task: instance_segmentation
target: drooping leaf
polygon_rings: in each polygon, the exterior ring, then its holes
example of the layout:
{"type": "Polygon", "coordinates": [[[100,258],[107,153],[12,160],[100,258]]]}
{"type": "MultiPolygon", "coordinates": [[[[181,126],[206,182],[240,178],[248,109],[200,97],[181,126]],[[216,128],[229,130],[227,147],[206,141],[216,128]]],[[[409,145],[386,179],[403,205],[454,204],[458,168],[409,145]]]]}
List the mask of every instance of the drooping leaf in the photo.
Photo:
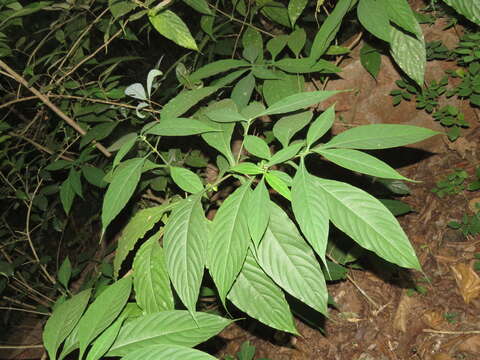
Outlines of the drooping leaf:
{"type": "Polygon", "coordinates": [[[288,12],[290,20],[292,27],[295,25],[296,21],[302,13],[306,6],[308,2],[308,0],[290,0],[288,6],[288,12]]]}
{"type": "Polygon", "coordinates": [[[249,250],[241,271],[236,279],[227,298],[238,308],[252,317],[273,328],[295,334],[297,333],[289,306],[282,291],[264,272],[257,263],[249,250]]]}
{"type": "MultiPolygon", "coordinates": [[[[422,34],[419,39],[399,29],[392,27],[391,30],[391,54],[395,61],[406,74],[420,86],[423,86],[426,61],[426,52],[424,40],[422,34]]],[[[418,24],[416,25],[420,28],[418,24]]]]}
{"type": "Polygon", "coordinates": [[[187,26],[181,18],[173,12],[169,10],[165,10],[156,14],[152,13],[149,13],[149,19],[155,29],[162,35],[176,43],[177,45],[194,50],[198,50],[198,47],[187,26]]]}
{"type": "Polygon", "coordinates": [[[251,135],[247,135],[244,139],[244,146],[247,151],[251,154],[259,158],[266,159],[270,159],[271,157],[270,149],[264,140],[256,136],[251,135]]]}
{"type": "Polygon", "coordinates": [[[280,52],[284,49],[288,41],[289,37],[288,35],[282,34],[276,36],[268,41],[266,45],[267,50],[270,52],[273,61],[277,57],[280,52]]]}
{"type": "Polygon", "coordinates": [[[81,358],[87,347],[91,342],[111,324],[120,313],[124,307],[130,295],[132,283],[132,277],[128,276],[107,287],[88,308],[79,322],[78,337],[80,352],[79,358],[81,358]]]}
{"type": "MultiPolygon", "coordinates": [[[[302,27],[298,27],[291,33],[290,33],[287,44],[294,54],[297,59],[305,45],[307,36],[305,31],[302,27]]],[[[292,0],[295,2],[305,2],[306,5],[307,0],[292,0]]],[[[292,1],[290,1],[291,5],[292,1]]]]}
{"type": "Polygon", "coordinates": [[[198,81],[221,73],[234,69],[241,67],[246,67],[251,65],[244,60],[232,59],[223,59],[225,60],[220,60],[208,63],[200,68],[194,72],[189,76],[190,81],[194,83],[198,81]]]}
{"type": "Polygon", "coordinates": [[[277,205],[272,202],[270,204],[270,221],[265,234],[258,248],[257,255],[259,264],[266,273],[280,286],[292,295],[299,299],[314,309],[326,315],[328,294],[324,277],[320,266],[311,249],[305,242],[300,235],[295,225],[284,211],[277,205]]]}
{"type": "Polygon", "coordinates": [[[335,104],[327,109],[319,116],[317,118],[310,126],[307,133],[307,147],[309,147],[327,133],[327,132],[332,126],[335,119],[335,104]]]}
{"type": "Polygon", "coordinates": [[[334,39],[339,29],[343,19],[346,14],[351,8],[356,1],[357,0],[339,0],[334,9],[322,24],[321,28],[317,33],[314,39],[310,54],[310,57],[314,60],[318,60],[325,52],[328,48],[330,44],[334,39]]]}
{"type": "Polygon", "coordinates": [[[231,97],[236,104],[239,109],[243,109],[249,102],[255,87],[255,78],[251,72],[238,81],[232,90],[231,97]]]}
{"type": "Polygon", "coordinates": [[[148,74],[147,77],[147,91],[149,98],[150,98],[154,81],[156,77],[163,75],[163,74],[160,70],[156,69],[151,69],[148,74]]]}
{"type": "Polygon", "coordinates": [[[134,158],[126,161],[114,171],[112,180],[107,189],[103,202],[101,218],[102,218],[102,235],[110,223],[120,212],[128,202],[136,188],[141,176],[143,166],[145,159],[141,158],[134,158]]]}
{"type": "Polygon", "coordinates": [[[99,168],[92,166],[84,165],[82,168],[82,173],[84,178],[91,184],[100,188],[103,188],[107,186],[107,183],[102,179],[106,176],[103,170],[99,168]]]}
{"type": "Polygon", "coordinates": [[[203,14],[208,15],[212,15],[212,13],[208,5],[208,2],[205,0],[183,0],[185,3],[197,11],[203,14]]]}
{"type": "Polygon", "coordinates": [[[128,13],[137,7],[138,5],[134,3],[128,1],[122,0],[109,0],[109,8],[111,12],[115,19],[117,19],[122,16],[128,13]]]}
{"type": "Polygon", "coordinates": [[[92,344],[91,348],[87,355],[86,360],[99,360],[108,350],[115,340],[125,319],[121,314],[114,322],[114,323],[107,328],[104,332],[100,334],[92,344]]]}
{"type": "Polygon", "coordinates": [[[48,320],[42,333],[43,343],[48,353],[50,359],[55,360],[57,357],[57,352],[60,345],[72,331],[82,315],[88,303],[90,297],[91,289],[87,289],[75,295],[70,299],[59,305],[54,311],[48,320]]]}
{"type": "Polygon", "coordinates": [[[369,150],[382,149],[403,146],[424,140],[439,133],[430,129],[409,125],[387,124],[370,124],[349,129],[339,134],[333,138],[321,148],[329,148],[334,147],[338,148],[357,149],[369,150]]]}
{"type": "Polygon", "coordinates": [[[260,116],[265,115],[269,115],[285,113],[294,111],[299,110],[304,108],[321,102],[340,92],[338,91],[314,91],[312,92],[304,92],[292,95],[289,96],[269,106],[260,116]]]}
{"type": "Polygon", "coordinates": [[[158,122],[154,125],[148,128],[148,130],[144,133],[149,134],[163,136],[186,136],[205,133],[206,132],[214,132],[219,130],[209,126],[209,125],[197,120],[189,118],[171,118],[167,119],[163,119],[158,122]]]}
{"type": "Polygon", "coordinates": [[[291,194],[290,189],[289,189],[287,184],[281,178],[274,174],[270,172],[269,172],[265,174],[265,178],[268,184],[281,195],[287,199],[287,200],[291,200],[291,194]]]}
{"type": "Polygon", "coordinates": [[[191,313],[194,313],[201,283],[203,276],[206,259],[206,248],[209,235],[209,231],[201,203],[202,194],[197,194],[184,199],[175,209],[172,213],[166,225],[165,230],[164,243],[167,268],[172,282],[179,296],[183,303],[191,313]]]}
{"type": "Polygon", "coordinates": [[[444,0],[444,2],[455,9],[459,13],[464,16],[475,24],[480,25],[480,5],[477,1],[471,0],[444,0]]]}
{"type": "Polygon", "coordinates": [[[72,273],[72,268],[71,263],[68,256],[67,256],[62,263],[58,271],[58,275],[57,276],[59,281],[64,287],[68,289],[68,284],[70,280],[72,273]]]}
{"type": "Polygon", "coordinates": [[[390,42],[390,31],[391,26],[389,20],[388,14],[383,2],[374,0],[360,0],[357,9],[357,15],[359,20],[363,27],[367,30],[372,34],[383,41],[390,42]]]}
{"type": "Polygon", "coordinates": [[[264,178],[262,178],[253,191],[250,197],[250,215],[248,218],[248,227],[253,243],[258,246],[264,234],[268,224],[270,215],[270,198],[267,187],[266,189],[264,178]]]}
{"type": "Polygon", "coordinates": [[[212,228],[212,235],[208,244],[207,261],[208,268],[211,275],[219,292],[220,298],[223,303],[228,292],[241,269],[250,243],[250,235],[248,229],[248,218],[250,214],[249,203],[250,187],[250,183],[246,183],[229,195],[218,210],[213,221],[212,228]]]}
{"type": "Polygon", "coordinates": [[[67,178],[62,184],[60,187],[60,191],[59,193],[61,202],[64,210],[67,215],[68,215],[72,205],[75,197],[75,193],[72,187],[70,180],[70,178],[67,178]]]}
{"type": "Polygon", "coordinates": [[[159,240],[164,231],[159,231],[141,246],[135,256],[133,264],[133,284],[135,291],[135,298],[138,305],[147,313],[152,313],[174,309],[174,301],[166,265],[166,261],[164,251],[160,245],[159,240]]]}
{"type": "Polygon", "coordinates": [[[415,35],[420,38],[422,33],[417,20],[407,0],[397,0],[393,1],[385,0],[380,0],[383,6],[386,10],[391,21],[397,25],[404,30],[410,33],[415,35]]]}
{"type": "Polygon", "coordinates": [[[142,84],[140,83],[136,83],[129,85],[125,90],[125,95],[132,97],[138,100],[145,101],[147,100],[147,96],[144,88],[142,84]]]}
{"type": "Polygon", "coordinates": [[[273,129],[273,133],[275,137],[279,140],[283,147],[287,147],[292,137],[309,123],[313,116],[313,114],[310,110],[296,114],[287,116],[281,118],[274,124],[273,129]]]}
{"type": "MultiPolygon", "coordinates": [[[[62,347],[62,350],[59,356],[59,360],[63,360],[66,356],[75,350],[79,348],[78,337],[78,321],[77,324],[70,333],[65,340],[62,347]]],[[[56,358],[51,358],[54,359],[56,358]]]]}
{"type": "Polygon", "coordinates": [[[325,196],[321,192],[316,189],[315,179],[306,169],[302,160],[293,180],[291,192],[292,200],[292,207],[296,220],[309,243],[324,263],[325,265],[325,254],[328,240],[329,228],[329,220],[328,209],[325,196]]]}
{"type": "Polygon", "coordinates": [[[371,74],[375,80],[380,70],[382,59],[380,54],[378,50],[367,43],[360,49],[360,60],[363,67],[371,74]]]}
{"type": "Polygon", "coordinates": [[[345,183],[331,180],[316,178],[316,187],[324,193],[327,199],[330,218],[334,225],[345,233],[361,246],[372,251],[384,259],[400,266],[415,269],[421,269],[413,248],[403,230],[395,218],[380,201],[362,190],[345,183]]]}
{"type": "Polygon", "coordinates": [[[132,352],[122,358],[122,360],[136,360],[140,359],[145,360],[156,360],[160,359],[179,360],[216,360],[216,358],[204,352],[187,347],[169,344],[158,344],[145,347],[132,352]]]}
{"type": "Polygon", "coordinates": [[[189,312],[182,310],[173,310],[171,311],[164,311],[157,313],[143,315],[125,324],[121,329],[107,356],[124,356],[140,349],[155,345],[176,345],[188,347],[192,347],[207,340],[211,337],[216,335],[224,328],[232,322],[230,320],[203,312],[198,312],[194,314],[194,318],[189,312]]]}
{"type": "Polygon", "coordinates": [[[161,219],[165,212],[169,211],[177,205],[176,203],[170,204],[169,203],[158,206],[140,210],[136,213],[123,230],[118,240],[118,244],[113,262],[114,274],[114,279],[118,278],[118,273],[123,262],[129,253],[135,246],[136,242],[140,239],[161,219]]]}
{"type": "Polygon", "coordinates": [[[203,191],[204,189],[202,182],[200,178],[197,174],[186,168],[180,167],[170,166],[170,171],[173,181],[183,190],[187,192],[193,193],[197,193],[203,191]]]}
{"type": "Polygon", "coordinates": [[[256,0],[256,2],[261,8],[261,13],[268,18],[273,21],[283,26],[287,27],[291,27],[290,21],[287,9],[283,3],[277,1],[269,0],[256,0]]]}
{"type": "Polygon", "coordinates": [[[394,169],[384,162],[368,154],[357,150],[347,149],[327,149],[323,150],[319,150],[318,153],[334,163],[350,170],[381,178],[391,179],[410,180],[400,174],[394,169]]]}

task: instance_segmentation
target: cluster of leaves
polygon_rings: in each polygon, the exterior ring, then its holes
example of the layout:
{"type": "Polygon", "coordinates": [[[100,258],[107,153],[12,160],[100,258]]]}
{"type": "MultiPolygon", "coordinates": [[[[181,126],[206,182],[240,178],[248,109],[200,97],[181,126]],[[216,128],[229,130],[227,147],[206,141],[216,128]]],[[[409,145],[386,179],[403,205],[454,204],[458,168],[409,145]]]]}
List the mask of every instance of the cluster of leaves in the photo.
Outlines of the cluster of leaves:
{"type": "Polygon", "coordinates": [[[431,191],[441,198],[442,198],[448,195],[455,195],[461,193],[466,187],[464,183],[468,177],[468,173],[462,169],[458,169],[453,172],[449,174],[442,179],[436,182],[436,185],[431,191]]]}
{"type": "MultiPolygon", "coordinates": [[[[254,360],[255,352],[255,346],[251,345],[250,345],[249,341],[245,341],[241,346],[235,357],[230,356],[226,356],[224,360],[254,360]]],[[[262,359],[257,359],[260,360],[270,360],[265,358],[260,358],[262,359]]]]}

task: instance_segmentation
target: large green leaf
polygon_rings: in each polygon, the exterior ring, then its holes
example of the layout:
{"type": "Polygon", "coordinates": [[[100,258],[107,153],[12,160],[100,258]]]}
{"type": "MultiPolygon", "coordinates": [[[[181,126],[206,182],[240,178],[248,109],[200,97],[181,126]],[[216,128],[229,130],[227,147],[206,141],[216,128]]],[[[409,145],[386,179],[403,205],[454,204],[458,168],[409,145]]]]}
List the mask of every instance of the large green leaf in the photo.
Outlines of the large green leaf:
{"type": "Polygon", "coordinates": [[[257,263],[250,251],[249,251],[242,268],[227,298],[238,308],[252,317],[273,328],[295,334],[297,333],[289,306],[282,291],[264,272],[257,263]]]}
{"type": "Polygon", "coordinates": [[[101,359],[103,355],[107,352],[115,340],[125,319],[125,316],[120,315],[113,324],[108,327],[104,332],[100,334],[92,344],[92,346],[87,355],[86,360],[97,360],[101,359]]]}
{"type": "Polygon", "coordinates": [[[133,284],[135,291],[135,298],[138,305],[147,313],[152,313],[174,309],[174,301],[167,269],[164,251],[160,245],[159,240],[163,231],[159,231],[141,246],[135,256],[133,264],[133,284]]]}
{"type": "Polygon", "coordinates": [[[327,149],[323,150],[319,149],[318,153],[334,163],[350,170],[381,178],[391,179],[410,180],[399,173],[394,169],[384,162],[368,154],[357,150],[347,149],[327,149]]]}
{"type": "Polygon", "coordinates": [[[79,320],[88,303],[90,297],[91,289],[89,289],[81,292],[63,303],[56,308],[48,320],[42,333],[43,343],[48,353],[50,359],[55,360],[57,357],[57,351],[60,345],[72,331],[79,320]]]}
{"type": "Polygon", "coordinates": [[[84,315],[79,322],[78,337],[80,352],[79,358],[81,358],[87,347],[91,342],[111,324],[120,313],[124,307],[130,295],[132,283],[132,277],[128,276],[107,287],[88,308],[84,315]]]}
{"type": "Polygon", "coordinates": [[[232,100],[235,102],[239,109],[243,109],[250,101],[253,91],[255,87],[255,78],[251,72],[245,76],[237,82],[232,90],[231,95],[232,100]]]}
{"type": "Polygon", "coordinates": [[[267,160],[271,158],[271,155],[270,150],[266,142],[262,139],[256,136],[251,135],[247,135],[244,139],[244,146],[247,151],[251,154],[259,158],[263,159],[267,159],[267,160]]]}
{"type": "Polygon", "coordinates": [[[250,236],[248,228],[248,218],[250,215],[249,203],[250,187],[250,183],[246,183],[229,195],[218,210],[213,221],[212,228],[212,236],[208,245],[207,266],[218,290],[221,301],[224,303],[226,296],[242,267],[250,242],[250,236]]]}
{"type": "MultiPolygon", "coordinates": [[[[295,225],[281,208],[271,201],[270,220],[266,232],[258,248],[257,254],[258,262],[267,275],[271,278],[280,286],[292,295],[299,299],[314,309],[326,315],[327,309],[328,292],[322,270],[311,249],[305,242],[300,235],[295,225]]],[[[323,218],[320,222],[324,222],[323,218]]]]}
{"type": "Polygon", "coordinates": [[[292,95],[289,96],[271,105],[262,113],[258,116],[269,115],[285,113],[294,111],[302,109],[306,107],[314,105],[319,103],[340,92],[338,91],[314,91],[310,92],[304,92],[292,95]]]}
{"type": "Polygon", "coordinates": [[[309,123],[313,116],[313,113],[310,111],[306,111],[291,115],[280,118],[274,125],[273,128],[273,133],[275,137],[279,140],[283,147],[287,147],[292,137],[309,123]]]}
{"type": "Polygon", "coordinates": [[[187,347],[169,344],[158,344],[154,345],[148,346],[132,352],[122,358],[122,360],[157,360],[161,359],[176,360],[216,360],[216,358],[204,352],[187,347]]]}
{"type": "Polygon", "coordinates": [[[444,0],[444,2],[455,9],[459,13],[478,25],[480,25],[480,3],[475,0],[444,0]]]}
{"type": "Polygon", "coordinates": [[[328,143],[318,148],[322,149],[334,147],[339,148],[359,149],[368,150],[382,149],[403,146],[424,140],[439,133],[430,129],[408,125],[386,124],[371,124],[352,128],[341,133],[333,138],[328,143]]]}
{"type": "Polygon", "coordinates": [[[406,74],[420,86],[423,86],[426,61],[426,51],[423,36],[420,32],[420,38],[415,37],[399,29],[392,27],[391,30],[391,54],[395,61],[406,74]]]}
{"type": "Polygon", "coordinates": [[[253,243],[258,246],[264,234],[268,224],[270,215],[270,199],[267,187],[266,189],[264,178],[262,178],[255,188],[250,197],[250,203],[249,207],[250,211],[250,215],[248,218],[248,226],[253,243]]]}
{"type": "Polygon", "coordinates": [[[389,20],[388,14],[383,2],[374,0],[360,0],[357,9],[357,15],[360,22],[369,32],[378,38],[386,42],[390,42],[390,31],[391,26],[389,20]]]}
{"type": "Polygon", "coordinates": [[[203,191],[204,189],[202,182],[200,178],[197,174],[186,168],[180,167],[171,166],[170,169],[171,176],[174,182],[183,190],[187,192],[193,193],[197,193],[203,191]]]}
{"type": "Polygon", "coordinates": [[[283,179],[279,177],[275,174],[271,172],[269,172],[265,174],[265,178],[268,184],[277,192],[288,200],[291,200],[291,194],[290,190],[288,186],[283,180],[283,179]]]}
{"type": "Polygon", "coordinates": [[[200,68],[194,72],[189,76],[189,80],[194,83],[198,81],[227,71],[236,68],[250,66],[250,64],[244,60],[232,59],[223,59],[225,60],[220,60],[208,63],[200,68]]]}
{"type": "Polygon", "coordinates": [[[120,212],[127,203],[133,194],[139,182],[145,160],[144,158],[134,158],[126,161],[114,171],[112,180],[107,189],[103,202],[101,218],[102,218],[102,235],[110,223],[120,212]]]}
{"type": "Polygon", "coordinates": [[[422,35],[421,28],[419,27],[418,22],[407,0],[380,0],[383,6],[386,10],[390,20],[404,30],[419,37],[423,36],[422,35]]]}
{"type": "Polygon", "coordinates": [[[159,122],[156,122],[156,124],[148,128],[148,130],[144,134],[148,134],[164,136],[185,136],[198,134],[215,131],[219,131],[220,130],[211,127],[204,123],[194,119],[186,118],[170,118],[168,119],[163,119],[159,122]]]}
{"type": "Polygon", "coordinates": [[[307,240],[325,265],[325,254],[328,240],[329,226],[329,220],[328,209],[325,197],[321,192],[316,189],[315,177],[308,173],[303,162],[302,160],[294,178],[291,191],[292,201],[292,207],[296,220],[307,240]]]}
{"type": "Polygon", "coordinates": [[[310,57],[314,60],[318,60],[325,52],[328,48],[330,44],[334,39],[337,33],[340,28],[343,19],[346,14],[356,2],[358,0],[339,0],[334,9],[322,24],[321,28],[317,33],[314,39],[310,54],[310,57]]]}
{"type": "Polygon", "coordinates": [[[309,147],[318,140],[329,131],[334,122],[335,118],[335,104],[328,108],[311,124],[307,133],[307,146],[309,147]]]}
{"type": "Polygon", "coordinates": [[[149,19],[155,29],[162,35],[176,43],[177,45],[194,50],[198,50],[198,47],[187,26],[181,18],[173,12],[169,10],[165,10],[156,14],[152,13],[149,13],[149,19]]]}
{"type": "Polygon", "coordinates": [[[180,93],[165,104],[160,114],[162,119],[176,118],[179,117],[185,113],[200,101],[216,92],[221,88],[230,83],[242,75],[247,70],[238,70],[227,75],[220,79],[214,85],[197,89],[184,91],[180,93]]]}
{"type": "Polygon", "coordinates": [[[134,216],[123,230],[118,240],[118,244],[113,263],[114,273],[114,278],[118,278],[118,273],[123,262],[129,253],[135,246],[136,242],[144,236],[162,217],[164,213],[171,210],[177,203],[173,204],[166,204],[150,208],[139,210],[134,216]]]}
{"type": "Polygon", "coordinates": [[[165,229],[164,244],[167,267],[172,282],[180,298],[189,311],[194,312],[204,271],[207,244],[209,232],[201,203],[202,194],[197,194],[184,199],[175,209],[172,213],[166,225],[165,229]]]}
{"type": "Polygon", "coordinates": [[[231,321],[222,317],[201,312],[196,312],[193,318],[189,312],[182,310],[173,310],[150,314],[146,314],[126,323],[122,328],[110,350],[107,354],[109,356],[124,356],[138,350],[150,346],[164,344],[191,347],[195,346],[218,334],[222,329],[231,323],[231,321]]]}
{"type": "Polygon", "coordinates": [[[64,342],[62,348],[62,350],[59,357],[59,360],[63,360],[66,356],[75,350],[78,349],[79,345],[78,340],[78,322],[77,324],[67,337],[64,342]]]}
{"type": "Polygon", "coordinates": [[[269,106],[279,101],[288,96],[302,92],[305,90],[305,78],[301,75],[297,75],[285,74],[281,79],[273,80],[265,80],[263,84],[262,91],[264,99],[269,106]]]}
{"type": "Polygon", "coordinates": [[[396,219],[386,207],[378,200],[364,191],[348,184],[336,181],[317,178],[315,182],[317,190],[321,190],[326,195],[330,218],[334,225],[348,235],[361,246],[372,251],[382,258],[403,267],[420,269],[420,265],[413,249],[406,235],[396,219]]]}

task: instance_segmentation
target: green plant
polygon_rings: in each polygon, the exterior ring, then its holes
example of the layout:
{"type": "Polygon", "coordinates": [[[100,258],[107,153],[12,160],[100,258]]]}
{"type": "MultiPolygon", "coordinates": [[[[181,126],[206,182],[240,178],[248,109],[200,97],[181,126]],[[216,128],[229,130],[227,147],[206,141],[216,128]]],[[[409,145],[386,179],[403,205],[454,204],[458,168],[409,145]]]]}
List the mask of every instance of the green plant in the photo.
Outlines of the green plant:
{"type": "Polygon", "coordinates": [[[475,236],[480,234],[480,208],[477,203],[478,209],[476,213],[472,215],[464,214],[462,217],[461,221],[452,221],[448,223],[448,227],[457,230],[461,231],[464,236],[475,236]]]}
{"type": "MultiPolygon", "coordinates": [[[[251,345],[250,345],[249,341],[245,341],[241,346],[240,350],[239,350],[235,356],[235,357],[231,356],[227,356],[226,355],[225,360],[253,360],[255,355],[255,346],[251,345]]],[[[270,360],[265,358],[260,358],[262,359],[257,359],[260,360],[270,360]]]]}
{"type": "Polygon", "coordinates": [[[431,191],[441,198],[445,197],[447,195],[455,195],[461,193],[465,188],[465,181],[468,177],[468,173],[462,169],[457,169],[442,179],[436,182],[436,186],[431,191]]]}
{"type": "Polygon", "coordinates": [[[451,324],[453,324],[457,322],[460,314],[456,312],[445,312],[443,316],[446,321],[451,324]]]}

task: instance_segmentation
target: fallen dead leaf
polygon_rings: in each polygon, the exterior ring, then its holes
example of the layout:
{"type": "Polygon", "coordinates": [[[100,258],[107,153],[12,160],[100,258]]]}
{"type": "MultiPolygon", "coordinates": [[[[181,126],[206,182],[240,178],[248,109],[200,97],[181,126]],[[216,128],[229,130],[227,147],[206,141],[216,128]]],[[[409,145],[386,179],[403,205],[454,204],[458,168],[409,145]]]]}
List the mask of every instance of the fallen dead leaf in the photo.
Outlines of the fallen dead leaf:
{"type": "Polygon", "coordinates": [[[434,329],[439,329],[441,328],[443,323],[444,323],[444,318],[441,312],[433,310],[424,313],[422,317],[423,322],[429,327],[433,328],[434,329]]]}
{"type": "Polygon", "coordinates": [[[433,354],[432,360],[453,360],[453,358],[449,355],[446,353],[439,353],[434,355],[433,354]]]}
{"type": "Polygon", "coordinates": [[[475,336],[471,336],[461,343],[458,346],[457,350],[460,351],[465,352],[476,355],[480,354],[480,335],[473,335],[475,336]]]}
{"type": "Polygon", "coordinates": [[[397,330],[401,331],[405,333],[407,331],[408,315],[413,311],[414,298],[407,296],[405,292],[404,292],[398,305],[394,319],[393,327],[397,330]]]}
{"type": "Polygon", "coordinates": [[[468,206],[470,211],[474,213],[476,213],[478,211],[477,204],[480,204],[480,197],[476,197],[478,198],[474,198],[469,201],[469,205],[468,206]]]}
{"type": "Polygon", "coordinates": [[[466,303],[468,304],[474,299],[480,295],[480,278],[477,273],[473,270],[472,266],[464,263],[459,263],[451,267],[461,295],[466,303]]]}

